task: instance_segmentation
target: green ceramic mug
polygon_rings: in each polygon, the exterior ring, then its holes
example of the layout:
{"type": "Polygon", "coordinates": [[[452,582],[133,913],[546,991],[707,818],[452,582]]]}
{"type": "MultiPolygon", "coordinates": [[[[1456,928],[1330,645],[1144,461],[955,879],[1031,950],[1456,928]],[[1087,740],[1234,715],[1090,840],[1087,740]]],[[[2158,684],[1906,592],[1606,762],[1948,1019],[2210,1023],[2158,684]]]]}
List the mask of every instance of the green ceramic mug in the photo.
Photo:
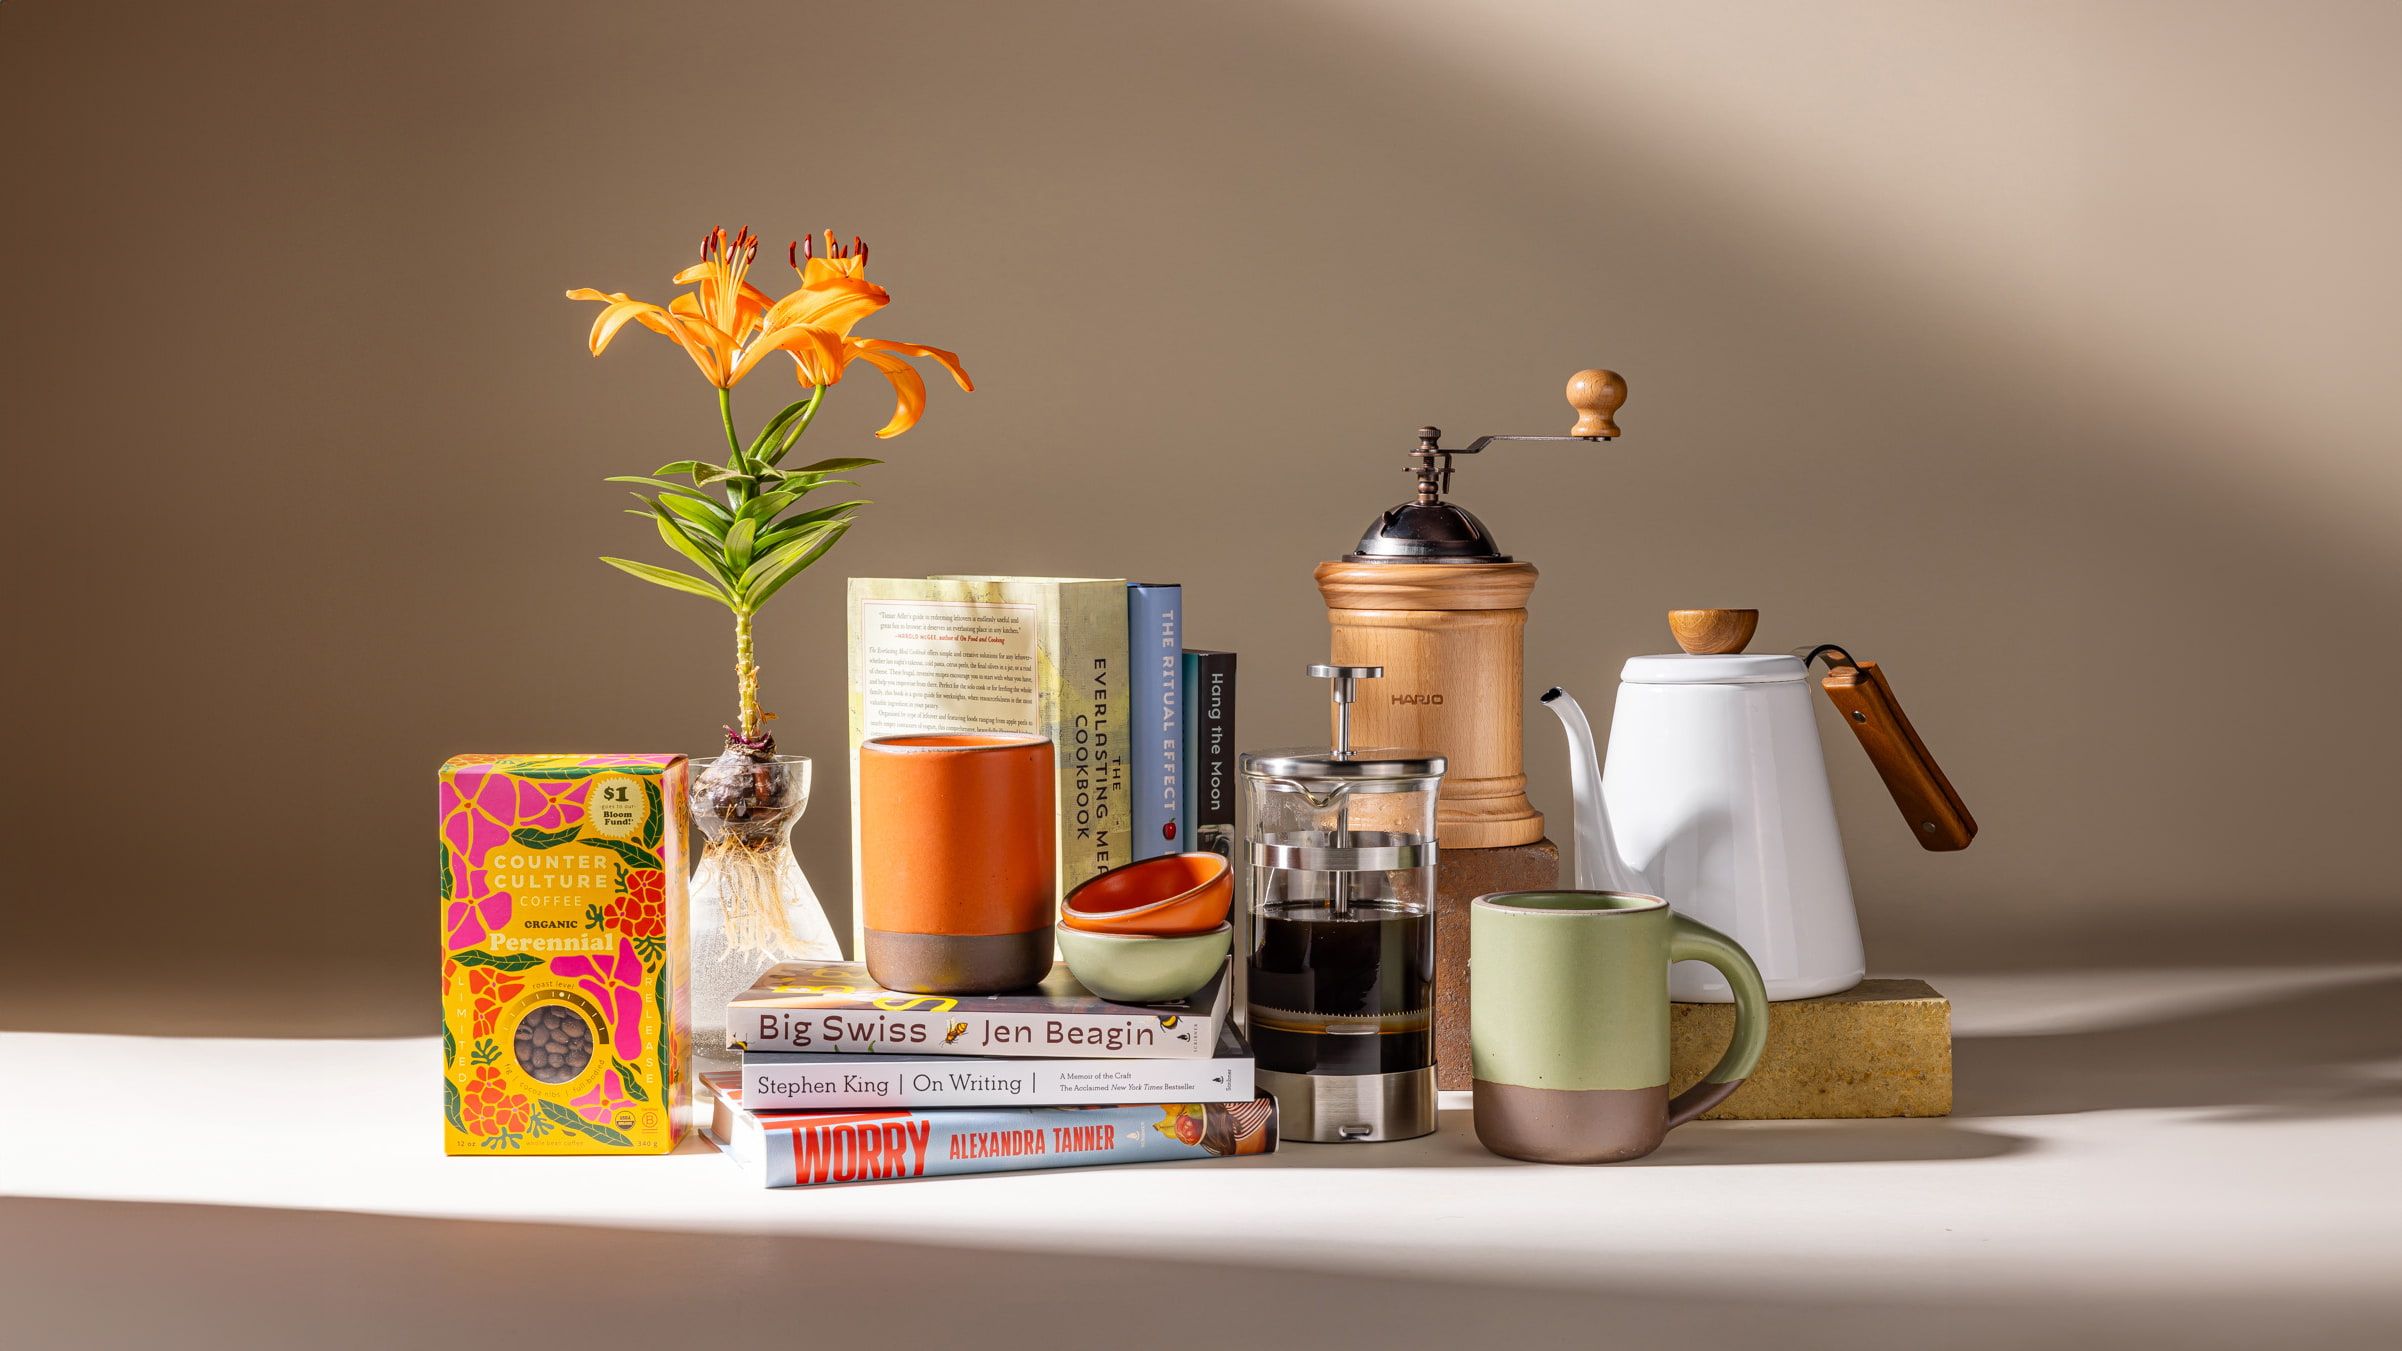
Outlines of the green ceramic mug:
{"type": "Polygon", "coordinates": [[[1729,1097],[1757,1065],[1767,1037],[1767,1001],[1761,977],[1750,957],[1727,935],[1675,913],[1658,897],[1598,891],[1549,890],[1494,893],[1472,901],[1470,1006],[1475,1128],[1481,1143],[1497,1154],[1539,1162],[1596,1163],[1638,1158],[1658,1147],[1666,1131],[1697,1117],[1729,1097]],[[1698,1084],[1670,1099],[1668,967],[1678,960],[1704,960],[1726,976],[1736,996],[1735,1030],[1726,1053],[1698,1084]]]}

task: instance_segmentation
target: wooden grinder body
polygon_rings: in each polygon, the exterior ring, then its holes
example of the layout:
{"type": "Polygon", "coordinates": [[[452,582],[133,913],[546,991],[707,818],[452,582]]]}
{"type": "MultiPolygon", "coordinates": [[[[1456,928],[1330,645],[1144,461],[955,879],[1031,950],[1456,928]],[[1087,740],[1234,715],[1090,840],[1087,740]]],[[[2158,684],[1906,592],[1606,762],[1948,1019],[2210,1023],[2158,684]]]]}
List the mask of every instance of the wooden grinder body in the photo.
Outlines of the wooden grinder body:
{"type": "Polygon", "coordinates": [[[1450,760],[1438,803],[1438,840],[1445,849],[1483,849],[1531,844],[1543,838],[1545,822],[1526,797],[1522,739],[1523,641],[1527,601],[1538,574],[1528,563],[1401,564],[1329,561],[1314,573],[1330,613],[1332,663],[1383,667],[1387,675],[1362,691],[1352,711],[1354,745],[1424,748],[1450,760]]]}

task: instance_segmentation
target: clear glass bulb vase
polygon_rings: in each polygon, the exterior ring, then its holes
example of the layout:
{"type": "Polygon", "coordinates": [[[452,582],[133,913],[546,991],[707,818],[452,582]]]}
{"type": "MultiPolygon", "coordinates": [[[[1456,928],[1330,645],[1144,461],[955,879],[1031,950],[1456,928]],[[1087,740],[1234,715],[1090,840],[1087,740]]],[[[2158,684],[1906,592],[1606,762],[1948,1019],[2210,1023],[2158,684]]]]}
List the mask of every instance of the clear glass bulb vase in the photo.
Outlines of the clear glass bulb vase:
{"type": "Polygon", "coordinates": [[[808,804],[812,762],[805,756],[756,757],[730,750],[695,774],[690,794],[691,816],[706,840],[689,894],[692,908],[691,989],[695,1055],[706,1064],[727,1062],[726,1007],[771,965],[787,961],[840,960],[840,950],[823,909],[791,848],[791,832],[808,804]]]}

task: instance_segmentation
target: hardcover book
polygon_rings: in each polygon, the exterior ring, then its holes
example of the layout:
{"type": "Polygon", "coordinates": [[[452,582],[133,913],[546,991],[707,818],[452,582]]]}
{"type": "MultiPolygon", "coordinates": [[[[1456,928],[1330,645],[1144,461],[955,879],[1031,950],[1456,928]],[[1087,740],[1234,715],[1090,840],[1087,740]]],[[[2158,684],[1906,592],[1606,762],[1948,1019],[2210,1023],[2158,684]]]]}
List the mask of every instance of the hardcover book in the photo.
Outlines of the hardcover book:
{"type": "Polygon", "coordinates": [[[1253,1058],[1231,1026],[1222,1034],[1215,1056],[1207,1059],[967,1058],[918,1054],[866,1055],[745,1051],[738,1080],[741,1102],[754,1110],[798,1110],[1082,1105],[1167,1102],[1247,1102],[1255,1095],[1253,1058]]]}
{"type": "MultiPolygon", "coordinates": [[[[1124,799],[1129,721],[1126,584],[1122,579],[938,577],[850,579],[848,597],[853,875],[858,878],[857,747],[870,736],[935,732],[1036,734],[1053,741],[1059,799],[1058,879],[1061,891],[1132,859],[1124,799]]],[[[860,909],[854,880],[852,954],[861,951],[860,909]]]]}
{"type": "Polygon", "coordinates": [[[1186,1103],[1092,1107],[1017,1107],[916,1111],[746,1111],[733,1073],[719,1072],[701,1075],[707,1133],[754,1183],[769,1188],[1051,1168],[1221,1158],[1272,1153],[1277,1145],[1277,1114],[1274,1099],[1264,1095],[1239,1103],[1186,1103]]]}
{"type": "Polygon", "coordinates": [[[1188,649],[1182,654],[1187,751],[1185,781],[1192,842],[1185,848],[1215,852],[1233,858],[1236,840],[1237,765],[1235,745],[1236,653],[1188,649]]]}
{"type": "Polygon", "coordinates": [[[1129,583],[1127,588],[1131,709],[1131,736],[1128,771],[1131,806],[1131,858],[1140,859],[1192,849],[1185,788],[1181,588],[1178,584],[1129,583]]]}
{"type": "Polygon", "coordinates": [[[730,1044],[739,1049],[870,1055],[890,1054],[1102,1059],[1206,1059],[1215,1054],[1232,1005],[1228,966],[1187,1000],[1151,1005],[1122,1004],[1101,999],[1080,986],[1062,963],[1031,990],[995,995],[942,996],[890,991],[876,985],[860,963],[802,963],[773,966],[749,991],[733,1000],[727,1010],[730,1044]]]}

